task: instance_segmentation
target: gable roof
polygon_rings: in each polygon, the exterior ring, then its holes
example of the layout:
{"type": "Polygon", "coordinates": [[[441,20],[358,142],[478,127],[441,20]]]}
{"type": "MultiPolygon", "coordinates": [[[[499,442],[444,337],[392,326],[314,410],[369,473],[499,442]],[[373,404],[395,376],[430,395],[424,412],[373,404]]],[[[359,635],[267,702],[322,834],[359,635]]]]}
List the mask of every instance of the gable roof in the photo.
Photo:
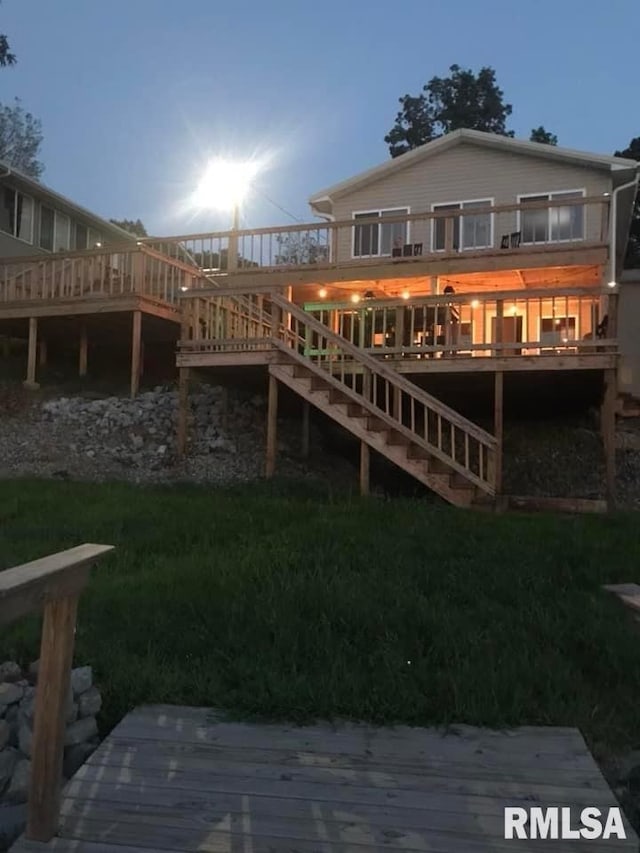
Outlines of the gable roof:
{"type": "Polygon", "coordinates": [[[67,213],[91,222],[107,233],[103,236],[111,234],[115,238],[120,239],[124,242],[138,239],[136,236],[92,212],[17,169],[0,160],[0,182],[4,179],[12,179],[18,188],[36,197],[41,200],[48,201],[61,212],[67,213]]]}
{"type": "Polygon", "coordinates": [[[432,141],[348,179],[333,185],[314,194],[309,200],[309,204],[314,208],[324,202],[330,202],[387,176],[463,143],[469,143],[515,154],[520,154],[565,162],[608,171],[627,170],[637,168],[639,164],[635,161],[623,158],[596,154],[534,142],[516,139],[486,132],[468,129],[460,129],[432,141]]]}

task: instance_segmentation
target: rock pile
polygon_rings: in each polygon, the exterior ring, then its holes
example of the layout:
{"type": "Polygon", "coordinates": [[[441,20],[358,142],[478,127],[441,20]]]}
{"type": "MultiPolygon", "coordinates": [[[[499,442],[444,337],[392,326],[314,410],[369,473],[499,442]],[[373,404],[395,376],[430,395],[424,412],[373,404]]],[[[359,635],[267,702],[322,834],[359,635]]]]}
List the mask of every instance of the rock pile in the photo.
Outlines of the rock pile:
{"type": "MultiPolygon", "coordinates": [[[[17,663],[8,661],[0,665],[0,802],[18,803],[26,802],[31,765],[33,731],[38,662],[31,665],[25,674],[17,663]]],[[[63,774],[65,779],[70,778],[86,760],[99,744],[96,716],[100,711],[102,702],[99,690],[94,686],[91,667],[78,667],[72,671],[66,709],[63,774]]]]}

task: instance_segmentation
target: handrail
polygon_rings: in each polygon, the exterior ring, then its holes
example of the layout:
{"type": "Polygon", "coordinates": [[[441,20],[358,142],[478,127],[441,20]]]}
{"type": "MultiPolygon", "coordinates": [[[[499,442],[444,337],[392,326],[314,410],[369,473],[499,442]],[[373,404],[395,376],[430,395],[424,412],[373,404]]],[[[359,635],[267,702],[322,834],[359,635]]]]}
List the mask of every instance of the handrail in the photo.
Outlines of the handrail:
{"type": "Polygon", "coordinates": [[[494,454],[493,461],[501,450],[497,438],[385,366],[323,325],[287,300],[279,296],[272,296],[273,304],[299,321],[307,329],[311,329],[336,346],[336,352],[348,353],[352,359],[366,369],[362,379],[362,390],[356,389],[355,371],[345,371],[343,362],[341,379],[331,368],[325,370],[312,356],[300,354],[297,346],[304,347],[304,339],[290,329],[276,329],[273,339],[275,347],[288,353],[361,406],[367,411],[447,465],[451,470],[460,473],[470,482],[490,494],[495,494],[495,465],[487,454],[494,454]],[[456,451],[456,428],[462,432],[464,439],[464,464],[458,461],[456,451]],[[478,473],[471,468],[470,437],[476,440],[478,447],[478,473]],[[429,415],[436,417],[437,444],[430,439],[429,415]],[[410,427],[404,423],[402,394],[408,403],[410,427]],[[448,426],[449,452],[443,446],[443,419],[448,426]],[[421,406],[424,420],[421,433],[417,429],[421,406]],[[378,395],[378,382],[373,380],[382,380],[383,390],[378,395]],[[378,402],[382,396],[383,404],[378,402]]]}
{"type": "Polygon", "coordinates": [[[8,623],[35,611],[44,610],[37,688],[36,692],[31,774],[29,786],[26,838],[46,843],[56,834],[58,824],[63,760],[65,716],[73,654],[77,607],[80,594],[88,582],[90,569],[95,561],[114,549],[108,545],[85,544],[0,572],[0,622],[8,623]]]}
{"type": "Polygon", "coordinates": [[[398,386],[447,418],[470,431],[479,440],[495,446],[496,440],[494,436],[467,419],[438,399],[409,381],[396,371],[387,367],[340,335],[336,333],[291,302],[278,295],[273,294],[271,299],[274,304],[296,317],[299,321],[312,328],[321,335],[352,355],[354,360],[358,361],[370,370],[398,386]]]}
{"type": "MultiPolygon", "coordinates": [[[[378,218],[365,219],[364,217],[354,222],[354,218],[332,221],[318,220],[307,223],[280,226],[206,232],[164,237],[150,237],[141,239],[140,243],[176,243],[201,239],[237,237],[306,232],[320,229],[329,231],[347,227],[372,225],[381,223],[378,218]]],[[[542,200],[538,202],[514,203],[487,206],[482,208],[474,208],[472,212],[474,216],[486,214],[512,212],[525,209],[530,210],[572,206],[584,206],[592,204],[610,205],[610,198],[605,196],[586,196],[567,199],[556,199],[542,200]]],[[[455,216],[464,215],[464,211],[448,211],[425,211],[385,217],[384,224],[411,222],[426,219],[446,219],[455,216]]]]}

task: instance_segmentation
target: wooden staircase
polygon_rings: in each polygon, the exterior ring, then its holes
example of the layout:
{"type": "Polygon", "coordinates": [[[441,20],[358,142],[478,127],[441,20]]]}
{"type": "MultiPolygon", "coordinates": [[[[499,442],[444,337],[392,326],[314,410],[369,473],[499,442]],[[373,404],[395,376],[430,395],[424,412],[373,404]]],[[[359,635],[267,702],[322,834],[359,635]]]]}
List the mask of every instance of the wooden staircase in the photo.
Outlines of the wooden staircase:
{"type": "Polygon", "coordinates": [[[462,507],[491,505],[495,497],[496,465],[501,449],[496,438],[408,380],[325,326],[302,309],[280,296],[273,296],[273,340],[276,350],[269,367],[270,374],[361,440],[450,503],[462,507]],[[308,346],[313,338],[313,350],[308,346]]]}

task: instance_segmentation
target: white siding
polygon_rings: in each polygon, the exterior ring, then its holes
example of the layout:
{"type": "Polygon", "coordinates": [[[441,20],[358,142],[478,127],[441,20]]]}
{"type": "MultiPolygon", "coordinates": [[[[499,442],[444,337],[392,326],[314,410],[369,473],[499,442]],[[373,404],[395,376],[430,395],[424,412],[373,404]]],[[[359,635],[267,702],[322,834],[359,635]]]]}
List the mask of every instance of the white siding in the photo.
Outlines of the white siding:
{"type": "MultiPolygon", "coordinates": [[[[603,170],[545,160],[537,157],[496,151],[464,141],[453,148],[409,166],[336,200],[333,207],[335,220],[351,219],[352,212],[409,206],[411,214],[431,211],[433,205],[467,200],[491,198],[496,205],[517,203],[519,195],[569,190],[584,190],[586,195],[601,195],[612,190],[610,174],[603,170]]],[[[602,240],[602,212],[590,205],[585,211],[585,232],[587,241],[602,240]]],[[[501,235],[517,230],[517,218],[514,212],[500,215],[494,225],[494,244],[499,245],[501,235]]],[[[425,252],[431,248],[431,231],[426,222],[417,222],[412,225],[411,242],[423,242],[425,252]]],[[[351,240],[346,231],[340,236],[339,257],[351,257],[351,240]]]]}

